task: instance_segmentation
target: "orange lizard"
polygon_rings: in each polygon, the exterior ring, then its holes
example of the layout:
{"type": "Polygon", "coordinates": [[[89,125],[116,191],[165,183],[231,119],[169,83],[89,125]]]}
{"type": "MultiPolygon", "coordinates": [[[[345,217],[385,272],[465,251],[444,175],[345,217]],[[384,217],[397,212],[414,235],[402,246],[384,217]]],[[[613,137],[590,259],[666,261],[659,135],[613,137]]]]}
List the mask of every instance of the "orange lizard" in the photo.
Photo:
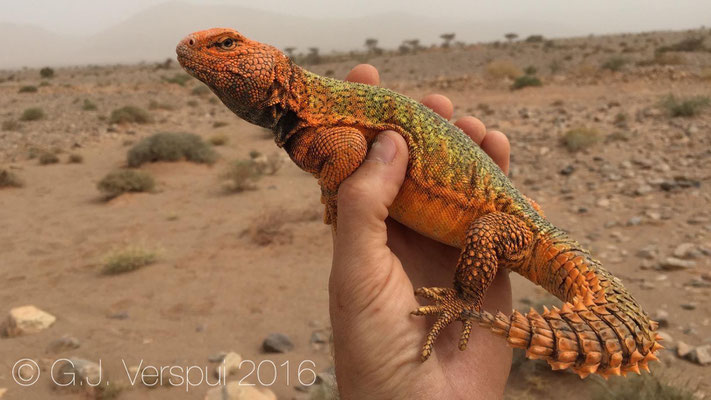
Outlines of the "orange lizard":
{"type": "Polygon", "coordinates": [[[511,346],[524,348],[529,358],[546,360],[554,370],[570,368],[582,377],[595,373],[607,377],[646,369],[661,347],[656,325],[617,279],[574,240],[547,220],[537,205],[520,193],[487,155],[458,128],[415,100],[386,89],[318,76],[296,65],[277,48],[248,39],[232,29],[213,29],[190,34],[177,45],[178,60],[185,70],[209,86],[228,108],[247,121],[273,130],[277,145],[284,148],[295,163],[318,178],[325,207],[325,222],[335,225],[338,185],[363,163],[369,145],[380,131],[393,130],[403,136],[409,148],[409,161],[405,180],[389,211],[391,217],[419,233],[446,244],[462,249],[452,288],[420,288],[414,293],[435,302],[413,311],[417,315],[437,315],[438,319],[427,336],[421,355],[423,361],[429,357],[440,330],[457,319],[464,324],[459,346],[464,351],[474,322],[507,339],[511,346]],[[500,312],[493,315],[481,309],[482,299],[499,268],[507,268],[524,276],[564,301],[563,307],[524,314],[514,311],[509,317],[500,312]]]}

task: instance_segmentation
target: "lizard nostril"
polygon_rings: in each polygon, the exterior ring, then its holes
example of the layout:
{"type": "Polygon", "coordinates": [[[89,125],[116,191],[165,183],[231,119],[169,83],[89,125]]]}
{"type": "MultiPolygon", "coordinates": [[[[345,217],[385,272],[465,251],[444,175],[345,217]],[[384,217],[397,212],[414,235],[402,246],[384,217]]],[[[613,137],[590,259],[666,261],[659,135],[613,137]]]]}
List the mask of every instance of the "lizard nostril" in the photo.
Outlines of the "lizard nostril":
{"type": "Polygon", "coordinates": [[[195,40],[192,38],[190,38],[188,42],[189,46],[193,46],[195,44],[195,40]]]}

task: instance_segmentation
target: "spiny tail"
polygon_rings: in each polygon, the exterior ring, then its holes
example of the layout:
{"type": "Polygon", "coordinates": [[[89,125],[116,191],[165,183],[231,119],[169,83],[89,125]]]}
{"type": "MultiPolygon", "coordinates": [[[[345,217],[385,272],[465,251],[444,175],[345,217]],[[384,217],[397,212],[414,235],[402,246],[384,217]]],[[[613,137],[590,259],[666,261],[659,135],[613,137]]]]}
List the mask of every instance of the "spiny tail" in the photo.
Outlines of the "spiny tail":
{"type": "Polygon", "coordinates": [[[619,279],[613,276],[574,241],[570,239],[561,231],[553,230],[540,237],[534,248],[531,262],[515,270],[546,289],[565,302],[560,309],[554,307],[550,310],[544,306],[543,314],[532,310],[524,315],[515,310],[510,317],[499,312],[495,315],[485,312],[473,313],[473,317],[483,326],[490,328],[496,334],[505,337],[511,346],[526,349],[527,358],[546,360],[554,370],[570,368],[583,378],[592,373],[597,373],[605,377],[633,372],[639,373],[640,368],[649,371],[647,363],[657,359],[654,353],[663,347],[657,342],[661,339],[655,332],[658,326],[656,322],[651,321],[636,301],[626,290],[619,279]]]}

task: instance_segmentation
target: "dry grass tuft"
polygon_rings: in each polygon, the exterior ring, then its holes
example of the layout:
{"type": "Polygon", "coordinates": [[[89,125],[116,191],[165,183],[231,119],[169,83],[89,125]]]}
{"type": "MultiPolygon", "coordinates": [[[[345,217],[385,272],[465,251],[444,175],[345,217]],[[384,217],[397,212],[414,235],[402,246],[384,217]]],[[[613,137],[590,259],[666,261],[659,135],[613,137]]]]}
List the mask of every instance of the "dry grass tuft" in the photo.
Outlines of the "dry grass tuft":
{"type": "Polygon", "coordinates": [[[155,186],[155,182],[152,176],[148,172],[127,169],[125,170],[118,170],[111,172],[104,177],[97,185],[98,190],[105,194],[108,200],[127,192],[148,192],[153,190],[155,186]]]}
{"type": "Polygon", "coordinates": [[[600,134],[595,128],[577,127],[566,132],[562,139],[562,143],[568,150],[573,152],[582,150],[590,147],[599,142],[601,138],[600,134]]]}
{"type": "Polygon", "coordinates": [[[13,172],[8,169],[0,168],[0,188],[15,187],[20,187],[24,186],[24,182],[13,172]]]}
{"type": "Polygon", "coordinates": [[[102,273],[110,275],[114,275],[133,271],[156,262],[158,258],[158,251],[154,249],[150,249],[143,245],[132,245],[111,251],[105,258],[102,269],[102,273]]]}
{"type": "Polygon", "coordinates": [[[505,79],[503,78],[515,79],[523,74],[522,70],[515,65],[512,61],[506,60],[495,60],[486,65],[486,74],[495,79],[505,79]]]}
{"type": "Polygon", "coordinates": [[[707,107],[711,104],[711,99],[706,96],[701,96],[679,99],[672,95],[668,95],[661,100],[660,105],[671,117],[692,117],[698,115],[701,111],[703,109],[707,107]]]}
{"type": "Polygon", "coordinates": [[[250,159],[248,160],[237,160],[232,162],[221,176],[222,179],[229,181],[225,187],[226,190],[230,192],[241,192],[247,190],[252,190],[256,189],[256,182],[263,176],[258,169],[254,160],[250,159]]]}
{"type": "Polygon", "coordinates": [[[118,109],[113,110],[109,118],[109,122],[113,124],[124,124],[129,123],[146,124],[152,122],[152,118],[149,113],[145,110],[141,108],[133,106],[125,106],[118,109]]]}

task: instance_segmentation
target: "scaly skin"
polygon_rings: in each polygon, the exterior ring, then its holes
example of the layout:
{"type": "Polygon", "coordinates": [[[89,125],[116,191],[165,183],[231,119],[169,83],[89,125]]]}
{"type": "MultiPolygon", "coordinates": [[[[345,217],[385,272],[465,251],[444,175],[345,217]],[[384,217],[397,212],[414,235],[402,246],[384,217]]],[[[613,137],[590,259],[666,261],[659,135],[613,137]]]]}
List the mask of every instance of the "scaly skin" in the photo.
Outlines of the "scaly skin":
{"type": "Polygon", "coordinates": [[[381,130],[394,130],[404,137],[409,149],[409,161],[405,180],[389,211],[391,217],[425,236],[462,249],[452,288],[420,288],[415,293],[436,302],[416,309],[413,314],[439,316],[423,345],[422,360],[427,360],[440,330],[455,320],[464,322],[459,348],[465,349],[474,322],[506,338],[510,345],[526,349],[528,358],[544,359],[555,369],[571,368],[582,377],[592,373],[606,376],[645,369],[660,348],[657,324],[651,321],[623,285],[573,240],[545,219],[537,204],[523,196],[485,153],[459,129],[420,103],[387,89],[322,77],[298,67],[276,48],[250,40],[231,29],[212,29],[190,34],[177,46],[178,60],[188,72],[208,85],[233,112],[247,121],[274,130],[276,144],[284,148],[296,164],[318,178],[325,207],[325,222],[335,225],[337,188],[364,160],[369,145],[381,130]],[[500,268],[507,268],[519,273],[563,300],[563,308],[523,314],[514,311],[510,317],[500,313],[493,315],[481,310],[482,298],[500,268]]]}

